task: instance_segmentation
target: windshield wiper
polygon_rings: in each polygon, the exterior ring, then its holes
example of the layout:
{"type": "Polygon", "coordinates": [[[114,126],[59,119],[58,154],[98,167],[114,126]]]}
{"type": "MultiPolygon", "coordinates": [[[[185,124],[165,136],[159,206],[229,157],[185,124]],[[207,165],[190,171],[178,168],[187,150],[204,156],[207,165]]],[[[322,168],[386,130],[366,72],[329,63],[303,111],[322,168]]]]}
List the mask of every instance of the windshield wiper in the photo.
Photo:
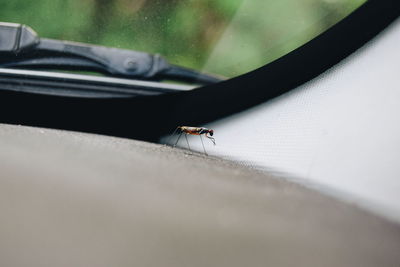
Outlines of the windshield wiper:
{"type": "Polygon", "coordinates": [[[168,63],[162,56],[155,54],[155,55],[143,52],[72,42],[41,38],[29,27],[21,24],[7,23],[0,23],[0,67],[26,68],[33,69],[49,69],[81,71],[96,71],[107,75],[128,78],[153,81],[169,80],[187,82],[205,85],[218,82],[222,80],[221,78],[213,75],[203,73],[187,68],[168,63]]]}

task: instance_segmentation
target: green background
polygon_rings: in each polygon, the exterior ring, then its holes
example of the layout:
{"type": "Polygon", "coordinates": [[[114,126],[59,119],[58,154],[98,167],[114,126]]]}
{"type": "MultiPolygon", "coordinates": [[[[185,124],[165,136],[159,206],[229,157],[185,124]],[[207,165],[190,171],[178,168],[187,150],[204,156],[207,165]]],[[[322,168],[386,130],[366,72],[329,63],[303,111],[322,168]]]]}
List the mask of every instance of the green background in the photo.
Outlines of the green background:
{"type": "Polygon", "coordinates": [[[228,76],[236,76],[261,66],[287,53],[303,44],[328,28],[360,6],[366,0],[134,0],[37,0],[33,1],[21,0],[0,0],[0,21],[28,24],[42,37],[78,41],[163,54],[173,63],[228,76]]]}

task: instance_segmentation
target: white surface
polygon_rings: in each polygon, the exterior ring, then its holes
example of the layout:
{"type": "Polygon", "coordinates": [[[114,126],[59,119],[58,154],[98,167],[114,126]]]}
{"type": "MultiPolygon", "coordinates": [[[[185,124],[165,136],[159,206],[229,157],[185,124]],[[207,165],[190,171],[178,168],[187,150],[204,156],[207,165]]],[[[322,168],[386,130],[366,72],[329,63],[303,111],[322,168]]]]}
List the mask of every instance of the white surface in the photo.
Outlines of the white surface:
{"type": "MultiPolygon", "coordinates": [[[[400,222],[400,76],[400,21],[397,21],[381,35],[337,66],[310,82],[279,98],[242,113],[204,126],[214,129],[217,146],[213,147],[206,139],[206,148],[210,154],[245,162],[249,165],[275,172],[288,174],[294,178],[319,189],[354,202],[363,207],[396,220],[400,222]]],[[[198,151],[202,151],[200,139],[193,137],[189,141],[198,151]]],[[[185,145],[183,138],[180,144],[185,145]]]]}

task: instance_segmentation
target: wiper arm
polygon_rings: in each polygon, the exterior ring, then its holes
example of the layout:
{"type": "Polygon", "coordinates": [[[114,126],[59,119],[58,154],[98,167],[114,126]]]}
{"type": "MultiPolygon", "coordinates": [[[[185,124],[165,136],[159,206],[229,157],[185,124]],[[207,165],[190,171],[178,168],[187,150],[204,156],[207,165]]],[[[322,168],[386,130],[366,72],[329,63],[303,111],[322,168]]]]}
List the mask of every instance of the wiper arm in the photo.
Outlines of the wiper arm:
{"type": "Polygon", "coordinates": [[[57,40],[41,38],[29,27],[21,24],[5,23],[0,23],[0,67],[14,67],[36,69],[58,69],[83,71],[81,70],[95,71],[114,76],[147,80],[169,80],[182,81],[201,84],[212,84],[223,80],[219,77],[203,73],[190,69],[168,63],[162,56],[137,51],[122,49],[57,40]]]}

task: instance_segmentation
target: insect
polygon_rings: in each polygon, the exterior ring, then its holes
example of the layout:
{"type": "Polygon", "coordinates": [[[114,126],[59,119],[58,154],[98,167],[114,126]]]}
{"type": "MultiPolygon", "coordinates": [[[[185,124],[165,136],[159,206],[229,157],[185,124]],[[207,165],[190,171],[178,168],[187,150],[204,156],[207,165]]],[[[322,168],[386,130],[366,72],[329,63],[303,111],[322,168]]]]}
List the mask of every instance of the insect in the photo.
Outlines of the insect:
{"type": "Polygon", "coordinates": [[[214,143],[212,144],[216,145],[215,140],[216,139],[212,137],[214,133],[214,131],[213,130],[202,127],[179,126],[178,126],[175,130],[171,136],[175,134],[177,131],[181,133],[180,134],[176,141],[174,145],[174,147],[176,146],[182,134],[185,134],[186,141],[188,146],[189,150],[191,150],[187,137],[188,134],[193,135],[197,135],[200,137],[202,144],[204,152],[207,155],[202,138],[202,135],[206,135],[204,136],[209,139],[214,143]]]}

